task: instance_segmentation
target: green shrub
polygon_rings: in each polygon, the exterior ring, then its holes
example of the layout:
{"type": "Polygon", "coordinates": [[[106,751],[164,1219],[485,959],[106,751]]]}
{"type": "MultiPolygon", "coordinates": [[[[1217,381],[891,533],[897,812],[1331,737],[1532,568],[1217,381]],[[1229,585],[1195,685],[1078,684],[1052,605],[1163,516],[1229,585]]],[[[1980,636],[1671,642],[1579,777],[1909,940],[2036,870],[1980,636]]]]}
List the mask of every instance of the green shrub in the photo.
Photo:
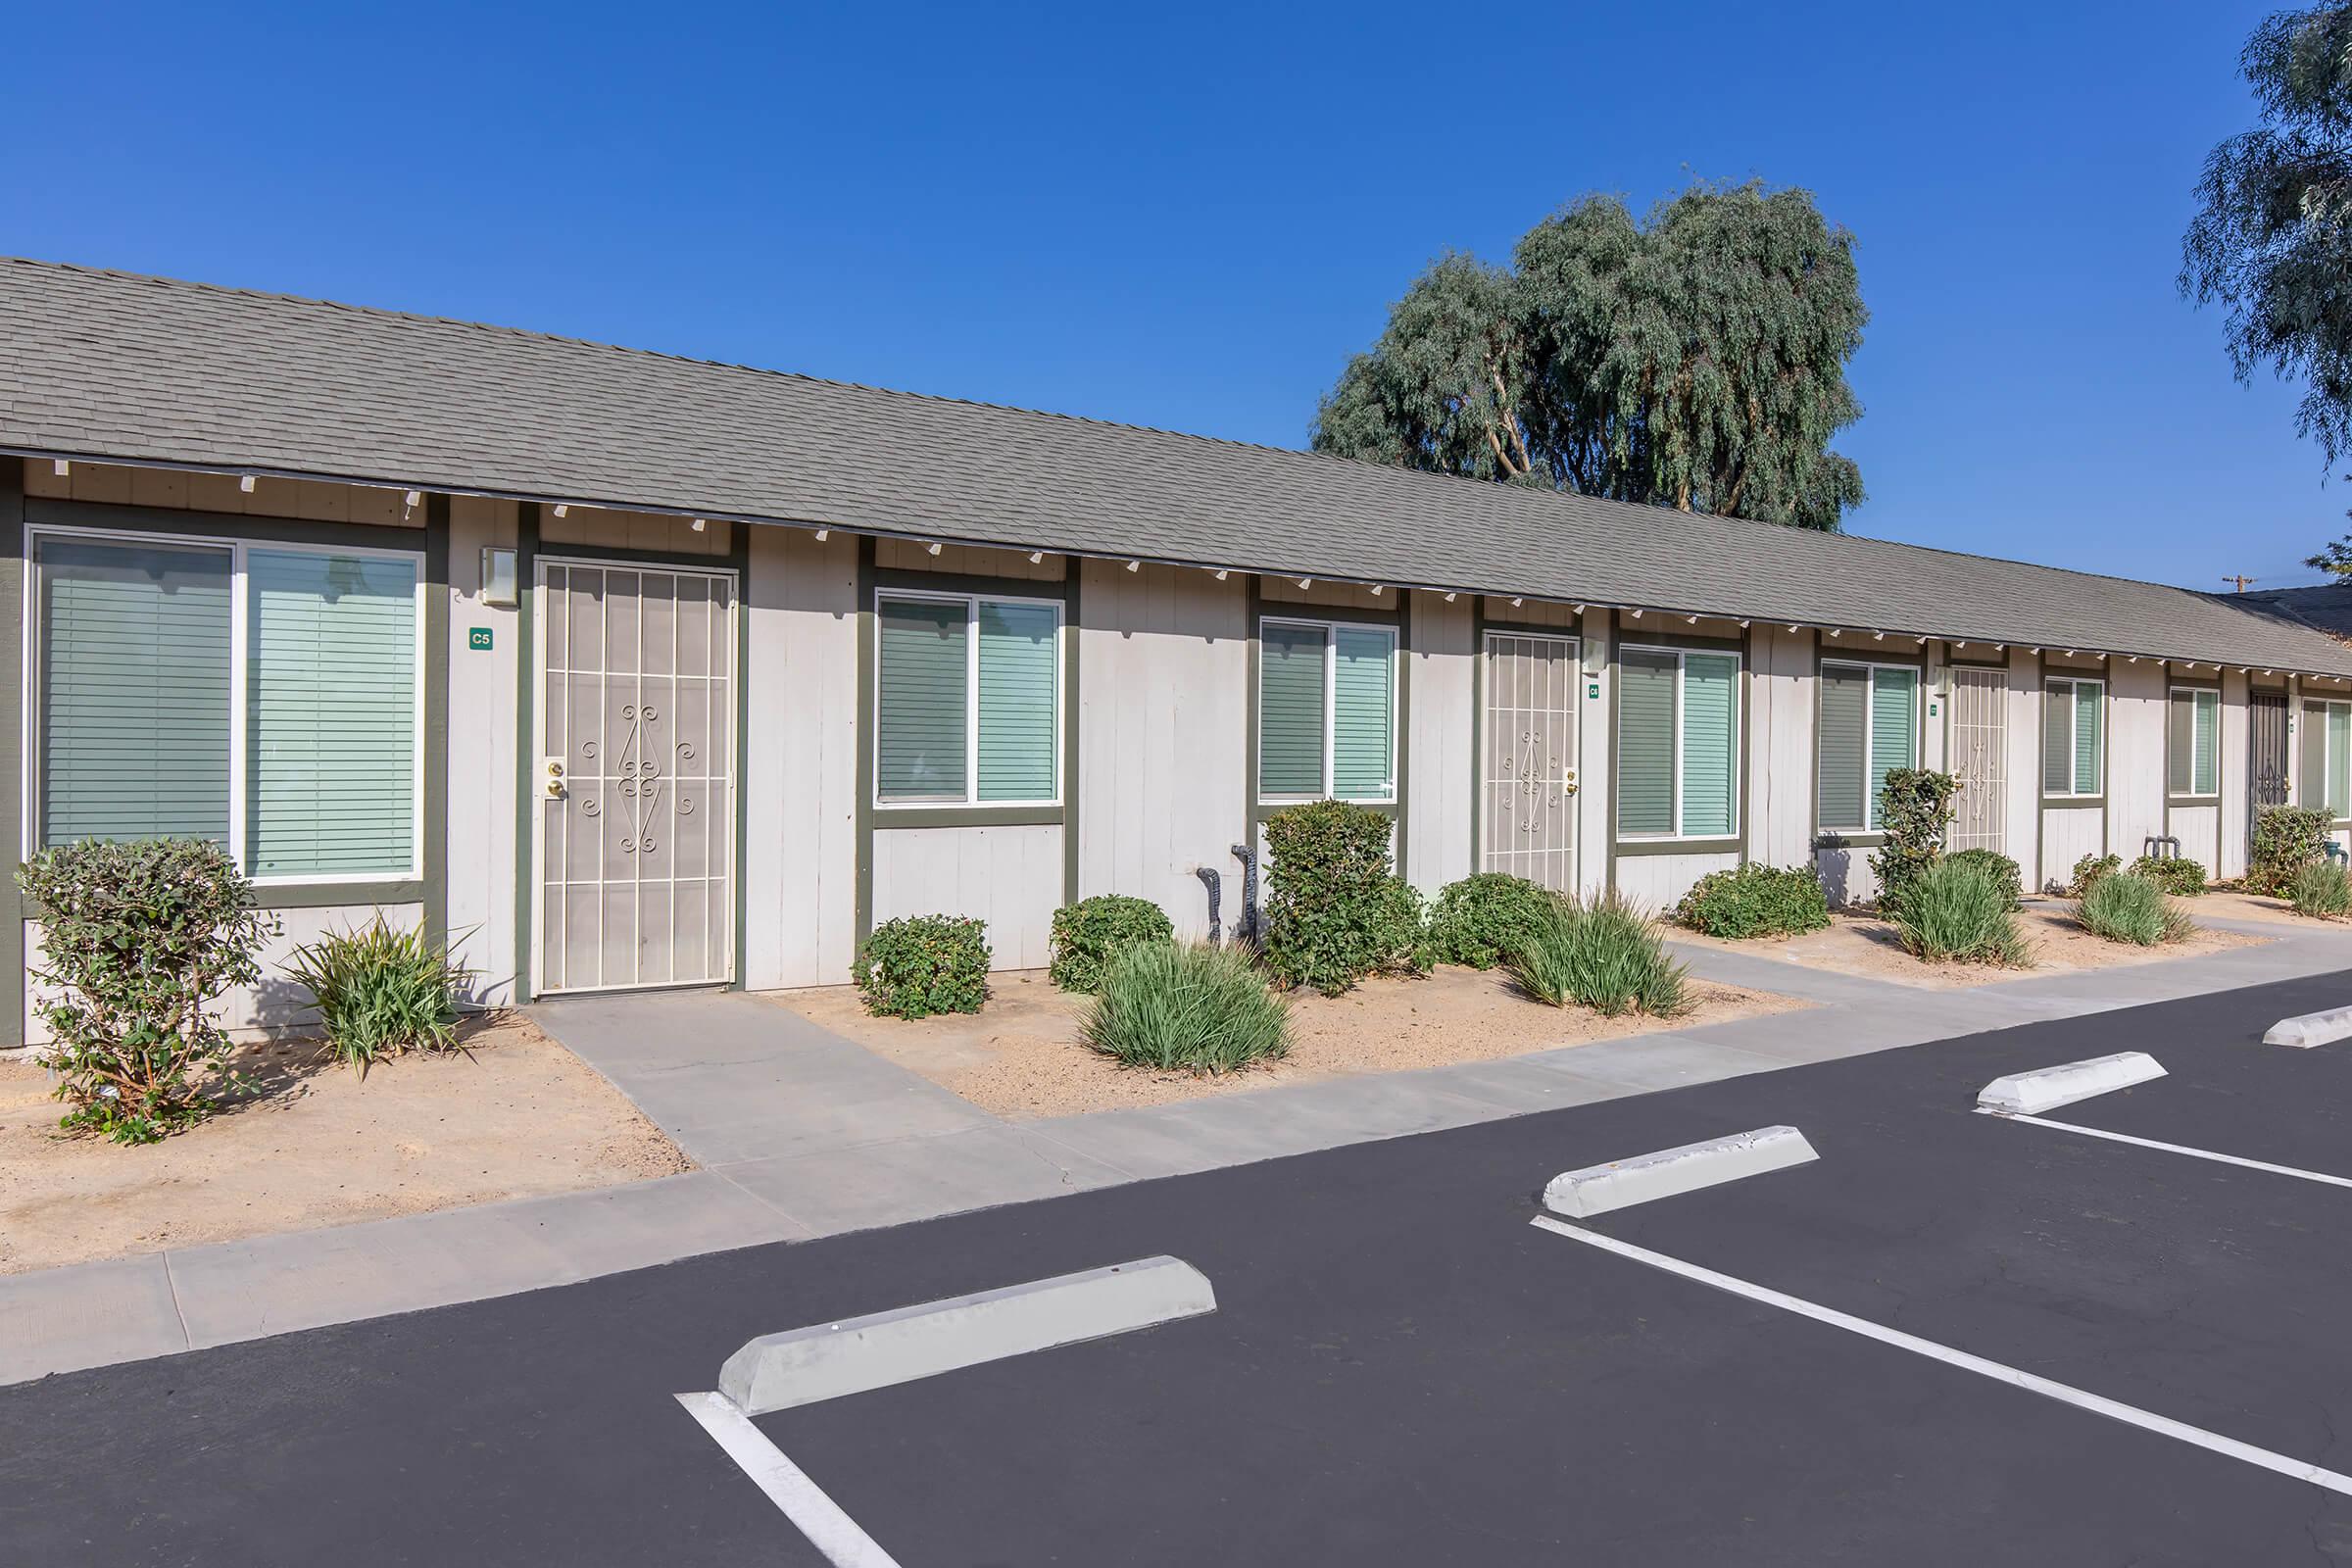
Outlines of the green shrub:
{"type": "Polygon", "coordinates": [[[1918,874],[1892,919],[1904,948],[1918,957],[1929,962],[1961,961],[2022,967],[2031,965],[2031,953],[2002,884],[1981,865],[1954,858],[1936,861],[1918,874]]]}
{"type": "Polygon", "coordinates": [[[1687,986],[1687,969],[1666,956],[1656,921],[1611,892],[1589,903],[1563,899],[1530,929],[1508,967],[1519,987],[1532,998],[1558,1006],[1574,1002],[1610,1017],[1633,1011],[1667,1017],[1687,1011],[1691,1004],[1687,986]]]}
{"type": "Polygon", "coordinates": [[[2022,870],[2017,861],[1990,849],[1977,848],[1953,853],[1945,858],[1948,861],[1977,867],[1995,881],[2005,895],[2007,908],[2017,910],[2022,908],[2022,870]]]}
{"type": "Polygon", "coordinates": [[[1326,995],[1338,996],[1375,972],[1425,972],[1431,958],[1418,892],[1392,874],[1390,817],[1369,808],[1327,800],[1286,808],[1265,819],[1265,835],[1270,856],[1263,956],[1268,969],[1284,987],[1310,986],[1326,995]]]}
{"type": "Polygon", "coordinates": [[[197,1123],[215,1108],[211,1089],[240,1087],[227,1036],[206,1009],[226,991],[257,982],[264,934],[249,883],[223,849],[210,841],[154,840],[124,843],[84,842],[46,850],[18,867],[18,886],[41,907],[42,953],[31,973],[58,992],[38,999],[35,1010],[51,1037],[46,1063],[60,1079],[54,1096],[74,1105],[60,1126],[101,1133],[123,1145],[151,1143],[197,1123]]]}
{"type": "Polygon", "coordinates": [[[2300,869],[2324,858],[2331,824],[2329,812],[2324,808],[2272,807],[2261,809],[2256,816],[2246,888],[2251,893],[2284,897],[2291,892],[2300,869]]]}
{"type": "Polygon", "coordinates": [[[1955,814],[1951,802],[1961,785],[1953,774],[1921,769],[1898,768],[1888,772],[1878,796],[1884,837],[1881,845],[1869,858],[1879,892],[1877,901],[1882,911],[1892,911],[1917,874],[1940,858],[1945,833],[1955,814]]]}
{"type": "Polygon", "coordinates": [[[1091,993],[1098,989],[1106,964],[1122,950],[1141,943],[1172,940],[1173,930],[1169,916],[1155,904],[1145,899],[1102,894],[1056,910],[1052,919],[1050,939],[1050,979],[1064,991],[1091,993]]]}
{"type": "Polygon", "coordinates": [[[2067,890],[2069,896],[2079,899],[2084,898],[2101,880],[2121,872],[2122,862],[2119,855],[2107,854],[2099,856],[2084,855],[2075,863],[2067,890]]]}
{"type": "Polygon", "coordinates": [[[1555,894],[1527,879],[1503,873],[1479,872],[1452,883],[1442,891],[1429,917],[1430,946],[1436,960],[1485,970],[1506,961],[1527,931],[1548,915],[1558,900],[1555,894]]]}
{"type": "Polygon", "coordinates": [[[977,1013],[989,996],[987,980],[991,959],[984,921],[973,917],[933,915],[893,919],[875,927],[857,956],[853,973],[869,1014],[915,1019],[942,1013],[977,1013]]]}
{"type": "Polygon", "coordinates": [[[1090,1049],[1135,1067],[1215,1075],[1287,1054],[1291,1041],[1288,1003],[1272,992],[1245,949],[1162,942],[1125,947],[1106,964],[1098,994],[1081,1025],[1080,1039],[1090,1049]]]}
{"type": "Polygon", "coordinates": [[[2352,871],[2330,858],[2307,862],[2298,870],[2288,891],[2292,906],[2298,913],[2317,917],[2335,919],[2352,915],[2352,871]]]}
{"type": "Polygon", "coordinates": [[[1704,875],[1685,896],[1675,910],[1675,919],[1683,926],[1724,939],[1790,935],[1824,928],[1831,924],[1826,895],[1815,867],[1809,863],[1781,869],[1757,861],[1704,875]]]}
{"type": "Polygon", "coordinates": [[[2084,928],[2108,940],[2150,947],[2180,941],[2192,934],[2195,926],[2156,881],[2132,872],[2113,871],[2096,879],[2078,906],[2077,919],[2084,928]]]}
{"type": "Polygon", "coordinates": [[[2177,897],[2196,897],[2206,890],[2205,868],[2201,861],[2185,857],[2159,858],[2145,854],[2131,863],[2130,873],[2152,881],[2170,895],[2177,897]]]}
{"type": "Polygon", "coordinates": [[[357,932],[334,933],[293,949],[284,966],[287,976],[307,989],[325,1034],[325,1054],[357,1069],[363,1077],[376,1060],[412,1050],[447,1050],[456,1047],[457,998],[473,973],[455,961],[447,945],[429,940],[421,929],[393,930],[379,912],[369,926],[357,932]]]}

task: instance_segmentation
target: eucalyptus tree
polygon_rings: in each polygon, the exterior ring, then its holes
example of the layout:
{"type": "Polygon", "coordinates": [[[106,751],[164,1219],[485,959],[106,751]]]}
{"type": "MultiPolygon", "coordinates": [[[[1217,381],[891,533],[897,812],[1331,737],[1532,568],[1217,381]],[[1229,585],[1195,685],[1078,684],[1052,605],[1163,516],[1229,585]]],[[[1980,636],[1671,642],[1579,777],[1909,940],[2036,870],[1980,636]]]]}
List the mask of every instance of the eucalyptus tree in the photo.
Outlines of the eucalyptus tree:
{"type": "Polygon", "coordinates": [[[1637,220],[1620,198],[1586,197],[1522,236],[1508,270],[1457,255],[1441,260],[1406,290],[1373,348],[1353,358],[1319,408],[1312,438],[1317,450],[1439,471],[1832,530],[1863,494],[1858,468],[1827,444],[1862,412],[1843,376],[1866,320],[1848,232],[1826,223],[1808,193],[1750,184],[1694,185],[1637,220]]]}

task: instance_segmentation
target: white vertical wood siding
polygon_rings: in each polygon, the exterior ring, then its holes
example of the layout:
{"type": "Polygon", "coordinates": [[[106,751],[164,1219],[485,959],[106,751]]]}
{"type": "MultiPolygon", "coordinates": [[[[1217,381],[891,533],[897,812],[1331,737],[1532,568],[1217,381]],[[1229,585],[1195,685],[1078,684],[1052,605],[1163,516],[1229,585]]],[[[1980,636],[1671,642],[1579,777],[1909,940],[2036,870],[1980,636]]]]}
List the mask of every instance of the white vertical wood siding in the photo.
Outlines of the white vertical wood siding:
{"type": "Polygon", "coordinates": [[[2164,834],[2167,777],[2166,723],[2169,683],[2162,662],[2144,660],[2136,663],[2120,659],[2109,661],[2107,791],[2108,847],[2129,862],[2147,851],[2147,840],[2164,834]]]}
{"type": "Polygon", "coordinates": [[[754,529],[744,597],[749,656],[745,669],[750,715],[740,755],[746,806],[744,977],[752,989],[846,983],[855,951],[857,748],[867,729],[857,710],[858,541],[838,534],[822,545],[802,530],[754,529]]]}
{"type": "MultiPolygon", "coordinates": [[[[1580,888],[1589,897],[1608,887],[1610,862],[1611,804],[1614,777],[1610,659],[1614,637],[1612,612],[1590,609],[1581,624],[1584,677],[1578,725],[1580,793],[1577,831],[1580,853],[1578,872],[1580,888]]],[[[1571,615],[1566,629],[1578,630],[1571,615]]]]}
{"type": "Polygon", "coordinates": [[[2218,871],[2221,825],[2220,808],[2213,806],[2175,807],[2171,814],[2171,834],[2180,840],[2180,855],[2203,865],[2209,879],[2218,877],[2218,871]]]}
{"type": "Polygon", "coordinates": [[[1076,801],[1080,896],[1114,893],[1152,900],[1167,911],[1181,936],[1205,936],[1208,901],[1195,868],[1209,867],[1221,878],[1221,908],[1228,933],[1241,906],[1241,866],[1229,851],[1248,834],[1248,590],[1239,575],[1221,584],[1206,572],[1147,564],[1132,574],[1114,563],[1081,563],[1076,801]]]}
{"type": "Polygon", "coordinates": [[[2104,812],[2095,806],[2067,808],[2044,808],[2042,850],[2037,883],[2041,886],[2064,886],[2071,880],[2073,867],[2081,857],[2103,854],[2104,812]]]}
{"type": "Polygon", "coordinates": [[[1749,681],[1748,764],[1745,798],[1750,858],[1776,866],[1803,865],[1811,856],[1816,759],[1815,730],[1814,638],[1810,632],[1759,626],[1751,632],[1751,677],[1749,681]]]}
{"type": "Polygon", "coordinates": [[[1476,869],[1472,833],[1476,771],[1473,736],[1476,672],[1484,654],[1477,649],[1471,599],[1464,597],[1447,606],[1441,594],[1415,593],[1410,600],[1409,649],[1406,654],[1409,778],[1406,791],[1405,876],[1428,898],[1476,869]]]}
{"type": "Polygon", "coordinates": [[[2250,730],[2247,706],[2250,694],[2249,676],[2236,671],[2226,671],[2222,677],[2222,701],[2219,730],[2221,794],[2217,834],[2217,861],[2220,877],[2230,880],[2243,875],[2247,867],[2250,827],[2250,730]]]}
{"type": "Polygon", "coordinates": [[[1057,825],[1035,826],[877,829],[873,835],[874,923],[903,916],[940,914],[975,916],[985,920],[994,969],[1038,968],[1050,962],[1050,921],[1060,903],[1063,883],[1063,829],[1057,825]]]}
{"type": "Polygon", "coordinates": [[[2024,649],[2012,649],[2009,654],[2006,753],[2007,789],[2004,855],[2019,865],[2028,889],[2040,886],[2035,863],[2040,810],[2041,750],[2040,710],[2041,677],[2038,659],[2024,649]]]}
{"type": "Polygon", "coordinates": [[[517,538],[517,508],[512,503],[458,496],[452,500],[449,564],[446,873],[448,930],[463,941],[457,956],[477,971],[476,999],[503,1004],[514,1001],[518,948],[515,920],[517,877],[530,877],[528,841],[516,844],[518,773],[516,709],[518,662],[528,658],[516,609],[488,607],[479,602],[481,551],[486,546],[514,547],[517,538]],[[491,650],[472,649],[468,633],[477,626],[492,630],[491,650]]]}
{"type": "Polygon", "coordinates": [[[1713,854],[1622,856],[1616,862],[1617,889],[1623,896],[1645,910],[1662,914],[1670,910],[1698,879],[1712,871],[1735,868],[1740,861],[1735,851],[1713,854]]]}

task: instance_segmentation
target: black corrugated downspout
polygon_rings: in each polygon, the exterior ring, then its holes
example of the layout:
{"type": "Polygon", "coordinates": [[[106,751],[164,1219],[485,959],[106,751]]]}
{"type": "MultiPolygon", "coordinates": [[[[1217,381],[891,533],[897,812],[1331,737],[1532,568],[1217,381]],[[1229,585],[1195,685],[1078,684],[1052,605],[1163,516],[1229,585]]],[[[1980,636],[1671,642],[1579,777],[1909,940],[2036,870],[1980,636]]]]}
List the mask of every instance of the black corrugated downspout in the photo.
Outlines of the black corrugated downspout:
{"type": "Polygon", "coordinates": [[[1204,866],[1196,868],[1196,874],[1205,887],[1208,904],[1207,942],[1212,946],[1220,945],[1221,939],[1220,906],[1221,896],[1221,876],[1215,869],[1204,866]]]}

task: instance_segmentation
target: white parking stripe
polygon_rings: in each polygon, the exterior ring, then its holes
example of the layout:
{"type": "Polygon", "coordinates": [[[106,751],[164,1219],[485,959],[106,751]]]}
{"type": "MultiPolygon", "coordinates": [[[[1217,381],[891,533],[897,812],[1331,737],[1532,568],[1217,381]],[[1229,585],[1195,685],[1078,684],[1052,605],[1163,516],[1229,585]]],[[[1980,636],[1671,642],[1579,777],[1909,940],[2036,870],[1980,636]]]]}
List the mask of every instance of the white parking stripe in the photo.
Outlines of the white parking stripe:
{"type": "Polygon", "coordinates": [[[1774,1306],[2077,1407],[2352,1497],[2352,1478],[2332,1471],[1831,1308],[1540,1214],[1531,1222],[1539,1228],[1726,1292],[1774,1306]]]}
{"type": "Polygon", "coordinates": [[[800,1469],[729,1399],[717,1393],[677,1394],[676,1398],[835,1568],[900,1568],[895,1559],[876,1543],[800,1469]]]}
{"type": "Polygon", "coordinates": [[[2184,1146],[2178,1145],[2033,1115],[1995,1111],[1980,1106],[1981,1113],[1995,1115],[2002,1119],[2068,1131],[2094,1138],[2199,1158],[2264,1172],[2352,1189],[2352,1179],[2184,1146]]]}

